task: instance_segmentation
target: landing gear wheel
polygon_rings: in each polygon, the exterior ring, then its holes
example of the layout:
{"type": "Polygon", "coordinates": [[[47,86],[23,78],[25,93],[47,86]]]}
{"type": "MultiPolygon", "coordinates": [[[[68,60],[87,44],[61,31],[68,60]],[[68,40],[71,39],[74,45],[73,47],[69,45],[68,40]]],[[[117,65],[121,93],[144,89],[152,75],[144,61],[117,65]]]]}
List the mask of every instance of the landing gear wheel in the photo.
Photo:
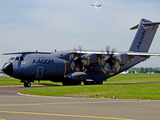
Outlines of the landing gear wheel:
{"type": "Polygon", "coordinates": [[[31,83],[29,82],[24,82],[24,87],[31,87],[31,83]]]}
{"type": "Polygon", "coordinates": [[[62,82],[63,86],[68,86],[77,85],[81,85],[81,81],[64,81],[62,82]]]}
{"type": "Polygon", "coordinates": [[[103,84],[103,81],[84,81],[84,85],[96,85],[101,84],[99,85],[103,84]]]}
{"type": "Polygon", "coordinates": [[[103,83],[103,81],[99,81],[96,83],[102,85],[103,83]]]}
{"type": "Polygon", "coordinates": [[[92,85],[92,82],[90,81],[84,81],[84,85],[92,85]]]}

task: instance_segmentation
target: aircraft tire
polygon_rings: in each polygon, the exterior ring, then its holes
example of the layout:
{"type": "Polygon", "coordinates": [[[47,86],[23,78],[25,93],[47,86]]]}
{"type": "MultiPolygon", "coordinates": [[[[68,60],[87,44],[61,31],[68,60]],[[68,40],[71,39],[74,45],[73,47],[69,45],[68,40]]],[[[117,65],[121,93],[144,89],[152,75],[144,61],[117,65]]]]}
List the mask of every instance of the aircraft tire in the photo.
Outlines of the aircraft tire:
{"type": "Polygon", "coordinates": [[[75,81],[74,83],[73,81],[73,85],[81,85],[81,81],[75,81]]]}
{"type": "Polygon", "coordinates": [[[92,85],[92,82],[90,81],[84,81],[84,85],[92,85]]]}
{"type": "Polygon", "coordinates": [[[81,85],[81,81],[64,81],[62,82],[63,86],[68,86],[77,85],[81,85]]]}
{"type": "Polygon", "coordinates": [[[98,81],[97,84],[102,85],[103,83],[103,81],[98,81]]]}
{"type": "Polygon", "coordinates": [[[99,85],[103,84],[103,81],[92,81],[94,82],[89,81],[85,81],[84,84],[85,85],[96,85],[101,84],[99,85]]]}
{"type": "Polygon", "coordinates": [[[24,87],[31,87],[31,83],[29,82],[24,82],[24,87]]]}

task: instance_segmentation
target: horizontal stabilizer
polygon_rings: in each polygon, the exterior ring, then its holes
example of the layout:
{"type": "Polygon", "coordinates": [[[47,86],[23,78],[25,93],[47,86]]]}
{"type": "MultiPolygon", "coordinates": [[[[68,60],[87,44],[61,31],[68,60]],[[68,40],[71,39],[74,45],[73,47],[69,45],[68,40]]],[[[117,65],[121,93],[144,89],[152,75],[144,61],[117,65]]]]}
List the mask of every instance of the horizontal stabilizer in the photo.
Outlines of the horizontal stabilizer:
{"type": "Polygon", "coordinates": [[[139,25],[139,24],[131,28],[129,29],[132,30],[138,29],[139,25]]]}
{"type": "Polygon", "coordinates": [[[143,25],[159,25],[160,23],[160,22],[142,22],[143,25]]]}
{"type": "MultiPolygon", "coordinates": [[[[160,22],[142,22],[142,25],[144,25],[144,27],[147,26],[159,25],[160,23],[160,22]]],[[[136,25],[133,27],[129,29],[132,30],[138,29],[139,25],[140,24],[136,25]]]]}

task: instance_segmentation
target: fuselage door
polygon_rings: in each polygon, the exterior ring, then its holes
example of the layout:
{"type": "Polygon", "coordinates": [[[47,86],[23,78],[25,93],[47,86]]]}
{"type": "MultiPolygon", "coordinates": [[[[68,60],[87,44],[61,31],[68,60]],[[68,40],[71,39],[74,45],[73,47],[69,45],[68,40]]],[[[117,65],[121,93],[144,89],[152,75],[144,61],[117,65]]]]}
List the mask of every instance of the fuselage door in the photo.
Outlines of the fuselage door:
{"type": "Polygon", "coordinates": [[[37,72],[36,80],[37,79],[41,79],[43,75],[43,67],[38,67],[37,72]]]}

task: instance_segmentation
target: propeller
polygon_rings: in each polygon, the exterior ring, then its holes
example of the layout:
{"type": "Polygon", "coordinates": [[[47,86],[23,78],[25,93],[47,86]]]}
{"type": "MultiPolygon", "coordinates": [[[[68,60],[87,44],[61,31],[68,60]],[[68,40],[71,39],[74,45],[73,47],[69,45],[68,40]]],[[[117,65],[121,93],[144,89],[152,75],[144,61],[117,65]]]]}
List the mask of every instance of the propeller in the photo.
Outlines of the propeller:
{"type": "Polygon", "coordinates": [[[73,48],[73,51],[75,51],[75,55],[73,59],[72,65],[77,71],[84,70],[84,64],[82,60],[83,60],[82,53],[81,54],[82,48],[79,44],[78,49],[79,52],[80,50],[80,53],[77,53],[77,49],[75,48],[73,48]]]}
{"type": "Polygon", "coordinates": [[[119,65],[119,60],[118,56],[114,56],[114,53],[118,50],[115,48],[113,48],[111,52],[110,50],[110,46],[108,44],[106,47],[106,53],[108,54],[104,54],[102,49],[101,52],[102,50],[101,63],[104,67],[103,67],[106,72],[108,72],[113,73],[114,69],[114,67],[118,67],[119,65]]]}
{"type": "Polygon", "coordinates": [[[116,48],[113,48],[111,52],[111,55],[109,51],[110,47],[109,45],[105,47],[107,48],[106,49],[107,55],[104,56],[104,61],[112,66],[114,65],[115,61],[115,57],[113,56],[116,51],[116,48]]]}
{"type": "Polygon", "coordinates": [[[115,67],[113,66],[117,67],[119,64],[118,60],[120,59],[116,57],[118,56],[114,56],[114,53],[117,51],[116,48],[113,48],[112,51],[108,51],[110,50],[110,46],[108,46],[110,45],[106,46],[106,54],[104,54],[103,49],[101,50],[102,54],[98,57],[100,57],[100,62],[96,54],[87,54],[87,51],[86,54],[82,53],[82,47],[80,46],[78,46],[78,50],[75,48],[73,48],[73,51],[75,51],[72,56],[72,63],[71,63],[74,69],[74,70],[79,71],[81,71],[85,69],[85,67],[87,67],[89,65],[99,62],[99,64],[103,65],[106,69],[109,69],[111,70],[115,67]]]}

